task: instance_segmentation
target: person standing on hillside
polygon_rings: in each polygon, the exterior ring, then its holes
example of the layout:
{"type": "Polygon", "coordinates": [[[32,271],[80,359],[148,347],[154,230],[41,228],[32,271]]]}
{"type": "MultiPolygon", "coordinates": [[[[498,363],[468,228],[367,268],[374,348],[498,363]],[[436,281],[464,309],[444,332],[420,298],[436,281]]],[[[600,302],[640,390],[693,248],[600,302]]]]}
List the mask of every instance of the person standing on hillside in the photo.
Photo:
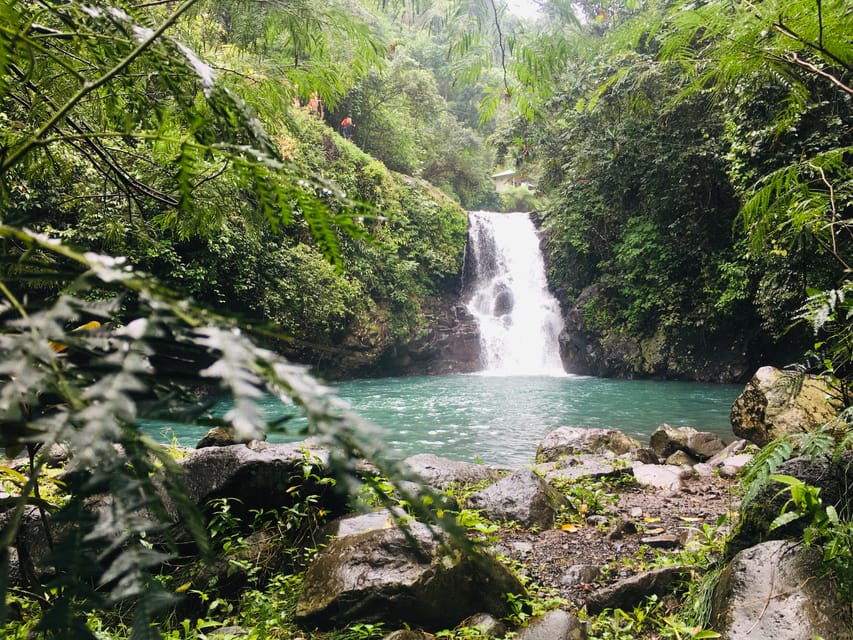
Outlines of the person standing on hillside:
{"type": "Polygon", "coordinates": [[[341,130],[342,136],[346,139],[350,139],[352,134],[352,129],[355,127],[350,115],[348,115],[341,121],[341,130]]]}

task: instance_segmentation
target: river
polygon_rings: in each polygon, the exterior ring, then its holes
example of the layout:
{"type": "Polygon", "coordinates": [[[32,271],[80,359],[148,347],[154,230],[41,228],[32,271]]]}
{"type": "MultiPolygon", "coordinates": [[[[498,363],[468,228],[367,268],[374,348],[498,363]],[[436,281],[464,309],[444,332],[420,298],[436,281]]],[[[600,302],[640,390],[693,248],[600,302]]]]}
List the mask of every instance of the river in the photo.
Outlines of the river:
{"type": "MultiPolygon", "coordinates": [[[[480,326],[482,374],[352,380],[338,383],[335,392],[363,417],[386,429],[386,444],[404,456],[429,452],[456,460],[479,461],[497,465],[521,466],[532,462],[541,437],[561,426],[617,428],[645,443],[659,424],[666,423],[715,432],[727,440],[732,439],[729,417],[731,406],[741,389],[735,386],[655,381],[623,381],[566,375],[560,362],[558,338],[563,326],[558,304],[548,290],[538,234],[528,214],[518,213],[471,212],[466,260],[466,304],[480,326]]],[[[150,434],[188,446],[196,444],[206,428],[148,422],[142,427],[150,434]]],[[[270,434],[270,441],[296,440],[306,421],[295,410],[269,398],[262,403],[271,420],[292,412],[293,418],[288,424],[292,435],[270,434]]],[[[215,411],[222,416],[230,406],[224,403],[215,411]]]]}

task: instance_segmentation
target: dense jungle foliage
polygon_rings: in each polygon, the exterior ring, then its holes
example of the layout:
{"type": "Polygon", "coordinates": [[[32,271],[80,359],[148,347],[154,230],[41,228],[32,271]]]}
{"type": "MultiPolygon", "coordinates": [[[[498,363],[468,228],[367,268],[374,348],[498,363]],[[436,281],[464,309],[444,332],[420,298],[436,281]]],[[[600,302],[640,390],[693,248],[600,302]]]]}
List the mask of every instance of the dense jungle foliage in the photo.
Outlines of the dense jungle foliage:
{"type": "MultiPolygon", "coordinates": [[[[654,339],[669,355],[712,347],[732,350],[746,361],[790,344],[804,367],[829,375],[848,405],[853,347],[851,255],[853,16],[843,0],[769,0],[758,5],[723,2],[544,2],[537,18],[519,19],[497,2],[368,3],[304,0],[252,3],[212,0],[159,3],[0,0],[0,439],[7,455],[27,454],[25,473],[3,467],[0,591],[13,593],[19,632],[67,639],[131,633],[133,638],[159,638],[166,619],[175,638],[183,623],[170,615],[179,596],[159,575],[165,561],[182,550],[163,524],[180,515],[197,551],[209,551],[210,526],[183,496],[172,455],[139,433],[136,421],[147,416],[225,424],[248,438],[270,429],[256,401],[265,392],[294,403],[310,418],[311,429],[344,455],[334,461],[347,490],[358,458],[369,458],[386,477],[398,478],[400,469],[383,458],[369,427],[339,405],[299,362],[337,366],[353,351],[374,359],[426,330],[425,304],[457,287],[465,236],[464,208],[503,206],[488,177],[504,161],[539,184],[552,283],[567,306],[578,300],[590,341],[654,339]],[[10,588],[10,568],[17,534],[38,518],[51,548],[49,581],[10,588]],[[235,408],[217,422],[197,389],[215,384],[233,398],[235,408]],[[53,443],[67,443],[72,457],[61,480],[46,472],[53,443]],[[338,136],[339,122],[349,114],[356,122],[351,142],[338,136]],[[110,506],[95,517],[89,507],[106,494],[110,506]]],[[[644,373],[685,375],[671,355],[644,373]]]]}

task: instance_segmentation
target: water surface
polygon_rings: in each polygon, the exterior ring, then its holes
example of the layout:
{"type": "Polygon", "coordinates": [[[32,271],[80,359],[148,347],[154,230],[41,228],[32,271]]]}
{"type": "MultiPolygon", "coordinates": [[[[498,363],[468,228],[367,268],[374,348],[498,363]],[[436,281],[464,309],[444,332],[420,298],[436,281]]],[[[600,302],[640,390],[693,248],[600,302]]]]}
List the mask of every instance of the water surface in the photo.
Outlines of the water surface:
{"type": "MultiPolygon", "coordinates": [[[[348,401],[359,414],[386,429],[386,443],[404,456],[431,452],[454,460],[481,461],[488,464],[520,466],[533,462],[537,445],[544,435],[561,426],[602,427],[619,429],[645,443],[658,425],[689,426],[719,434],[727,441],[732,439],[729,415],[732,403],[742,389],[738,386],[677,382],[611,380],[590,377],[496,376],[473,374],[356,380],[336,383],[338,395],[348,401]]],[[[177,438],[181,444],[193,446],[204,432],[204,428],[149,423],[144,429],[162,439],[177,438]]],[[[269,417],[276,417],[296,411],[270,398],[264,402],[269,417]]],[[[300,416],[290,421],[295,435],[270,434],[272,442],[302,439],[296,434],[305,421],[300,416]]],[[[217,411],[223,413],[228,407],[224,403],[217,411]]]]}

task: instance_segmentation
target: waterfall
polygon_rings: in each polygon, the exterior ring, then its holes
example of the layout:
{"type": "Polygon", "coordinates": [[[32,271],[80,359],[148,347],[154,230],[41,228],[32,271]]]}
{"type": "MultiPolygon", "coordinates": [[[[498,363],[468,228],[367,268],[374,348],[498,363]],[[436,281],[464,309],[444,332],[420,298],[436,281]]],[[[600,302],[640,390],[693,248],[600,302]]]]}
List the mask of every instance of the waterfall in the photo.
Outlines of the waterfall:
{"type": "Polygon", "coordinates": [[[504,375],[565,375],[560,358],[558,338],[564,324],[558,303],[548,290],[543,259],[536,229],[527,213],[469,212],[469,239],[465,269],[467,296],[466,305],[479,324],[482,361],[485,373],[504,375]]]}

